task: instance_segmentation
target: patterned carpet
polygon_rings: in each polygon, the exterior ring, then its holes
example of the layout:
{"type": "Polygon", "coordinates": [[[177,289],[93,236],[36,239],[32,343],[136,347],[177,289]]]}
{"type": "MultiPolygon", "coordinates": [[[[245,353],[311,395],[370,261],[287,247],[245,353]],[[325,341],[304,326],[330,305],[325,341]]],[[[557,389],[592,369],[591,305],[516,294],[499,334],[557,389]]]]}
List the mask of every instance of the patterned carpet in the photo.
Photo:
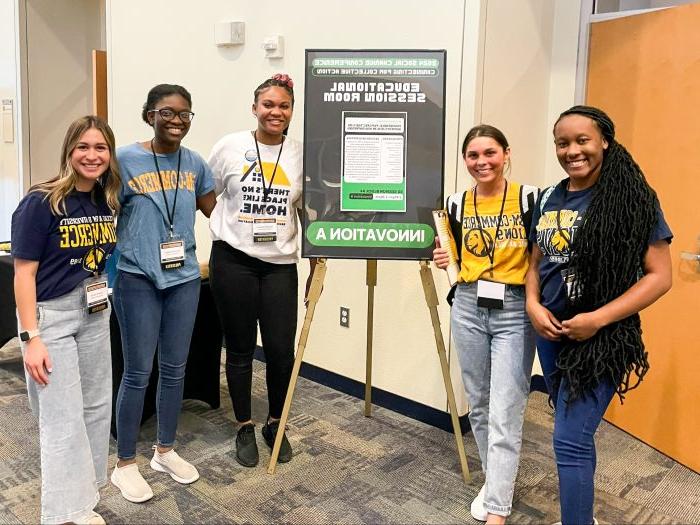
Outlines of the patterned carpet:
{"type": "MultiPolygon", "coordinates": [[[[129,504],[111,484],[102,490],[102,499],[96,510],[110,523],[473,523],[467,507],[484,481],[476,462],[477,455],[471,434],[464,437],[475,484],[467,487],[462,483],[452,435],[382,408],[375,408],[373,419],[362,417],[362,401],[300,378],[287,434],[296,453],[291,463],[278,466],[275,476],[265,473],[269,454],[257,428],[262,463],[255,469],[242,468],[234,460],[232,411],[222,376],[222,408],[213,411],[198,401],[185,401],[179,424],[178,452],[197,466],[202,479],[186,488],[147,466],[155,433],[154,417],[143,426],[138,450],[140,467],[156,496],[145,504],[129,504]]],[[[700,524],[700,476],[604,422],[598,433],[598,472],[596,478],[596,515],[600,523],[700,524]]],[[[28,408],[17,342],[10,342],[0,354],[0,523],[36,523],[39,519],[40,472],[37,428],[28,408]]],[[[543,394],[533,393],[528,407],[521,463],[510,524],[549,524],[558,520],[557,480],[551,447],[552,416],[543,394]]],[[[264,382],[264,365],[256,362],[253,415],[261,420],[267,412],[264,382]]]]}

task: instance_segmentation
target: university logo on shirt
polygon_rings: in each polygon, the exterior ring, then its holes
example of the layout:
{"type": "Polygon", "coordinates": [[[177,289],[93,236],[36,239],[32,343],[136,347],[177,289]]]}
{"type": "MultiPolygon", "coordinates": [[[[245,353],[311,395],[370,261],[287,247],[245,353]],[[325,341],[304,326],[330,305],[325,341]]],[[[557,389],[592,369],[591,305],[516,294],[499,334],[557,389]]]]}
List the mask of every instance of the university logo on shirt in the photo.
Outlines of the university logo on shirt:
{"type": "Polygon", "coordinates": [[[546,211],[540,218],[536,226],[537,236],[537,243],[540,247],[544,255],[549,257],[552,262],[556,262],[563,263],[567,262],[570,255],[573,239],[582,219],[582,215],[576,210],[563,209],[559,211],[546,211]]]}
{"type": "Polygon", "coordinates": [[[494,241],[492,235],[487,231],[481,231],[477,229],[469,229],[464,236],[464,245],[467,251],[476,257],[486,257],[494,250],[494,241]]]}
{"type": "Polygon", "coordinates": [[[251,164],[244,164],[241,180],[241,192],[242,202],[239,219],[240,222],[251,222],[253,217],[266,216],[277,217],[277,224],[286,224],[289,202],[289,196],[291,192],[291,184],[282,166],[278,164],[275,171],[275,163],[269,162],[262,162],[262,174],[257,159],[251,164]],[[263,198],[267,189],[267,199],[263,198]]]}

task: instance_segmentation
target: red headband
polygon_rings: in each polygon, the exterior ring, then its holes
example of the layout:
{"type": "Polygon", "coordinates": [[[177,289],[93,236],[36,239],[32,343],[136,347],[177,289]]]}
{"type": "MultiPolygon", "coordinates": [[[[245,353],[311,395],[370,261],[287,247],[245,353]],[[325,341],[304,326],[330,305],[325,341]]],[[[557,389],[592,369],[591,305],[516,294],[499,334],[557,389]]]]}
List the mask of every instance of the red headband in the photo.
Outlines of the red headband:
{"type": "Polygon", "coordinates": [[[291,89],[293,89],[294,83],[292,79],[286,74],[276,74],[270,78],[273,80],[275,80],[286,86],[291,89]]]}

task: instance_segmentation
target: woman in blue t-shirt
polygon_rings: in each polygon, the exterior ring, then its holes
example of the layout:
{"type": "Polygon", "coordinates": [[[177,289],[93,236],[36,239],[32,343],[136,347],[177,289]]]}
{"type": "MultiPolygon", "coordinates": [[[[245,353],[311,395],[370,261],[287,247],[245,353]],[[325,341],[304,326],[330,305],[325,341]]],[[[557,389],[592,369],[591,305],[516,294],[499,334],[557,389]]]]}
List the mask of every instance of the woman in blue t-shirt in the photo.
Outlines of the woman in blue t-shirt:
{"type": "Polygon", "coordinates": [[[106,276],[102,273],[116,242],[113,214],[119,207],[120,176],[114,153],[114,136],[108,125],[99,117],[87,116],[73,122],[68,129],[64,140],[58,177],[33,186],[19,204],[12,217],[11,242],[15,271],[15,296],[30,405],[39,422],[42,478],[41,491],[41,523],[105,523],[93,509],[99,499],[98,488],[106,483],[112,391],[109,339],[109,307],[106,276]]]}
{"type": "Polygon", "coordinates": [[[157,411],[158,433],[150,466],[155,470],[167,473],[178,483],[189,484],[200,478],[196,468],[178,455],[173,448],[183,394],[185,370],[200,292],[200,274],[195,252],[194,226],[196,210],[200,209],[208,217],[215,204],[214,186],[208,164],[195,152],[180,145],[189,130],[194,114],[191,110],[191,96],[184,87],[162,83],[150,89],[141,117],[155,131],[152,139],[119,148],[117,154],[122,172],[121,212],[118,219],[118,249],[120,253],[114,285],[114,307],[120,325],[124,362],[124,369],[116,404],[118,462],[110,478],[129,502],[144,502],[153,496],[152,490],[140,473],[135,460],[137,439],[142,415],[145,394],[157,348],[159,370],[157,411]]]}
{"type": "Polygon", "coordinates": [[[586,106],[574,106],[560,115],[553,128],[557,158],[569,177],[543,192],[534,214],[530,236],[534,246],[527,278],[527,311],[538,334],[537,347],[547,387],[555,406],[554,447],[558,469],[562,524],[593,524],[593,480],[596,460],[594,434],[612,397],[617,393],[620,397],[639,384],[649,367],[641,336],[639,312],[667,292],[671,285],[670,230],[664,219],[656,194],[627,150],[615,140],[614,124],[602,110],[586,106]]]}

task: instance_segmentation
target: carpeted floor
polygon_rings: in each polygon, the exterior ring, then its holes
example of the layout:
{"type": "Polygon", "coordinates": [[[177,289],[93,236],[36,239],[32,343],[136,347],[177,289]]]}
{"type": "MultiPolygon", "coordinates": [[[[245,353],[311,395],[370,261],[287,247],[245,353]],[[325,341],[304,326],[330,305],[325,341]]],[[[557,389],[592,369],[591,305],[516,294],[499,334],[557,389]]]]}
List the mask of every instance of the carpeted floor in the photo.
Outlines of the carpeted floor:
{"type": "MultiPolygon", "coordinates": [[[[257,428],[262,463],[254,469],[242,468],[234,459],[234,430],[231,406],[222,374],[222,408],[213,411],[198,401],[185,401],[179,424],[177,452],[197,466],[202,478],[191,486],[182,486],[148,467],[155,430],[154,417],[143,426],[138,451],[138,461],[156,496],[146,504],[129,504],[111,484],[102,490],[102,499],[96,510],[110,523],[474,523],[467,508],[483,482],[471,434],[464,437],[475,483],[467,487],[462,483],[453,437],[445,432],[381,408],[375,408],[373,418],[362,417],[362,401],[306,380],[299,381],[287,434],[296,454],[290,463],[279,466],[272,477],[266,471],[269,454],[257,428]]],[[[700,524],[700,476],[604,422],[598,433],[598,471],[596,477],[596,515],[600,523],[700,524]]],[[[36,523],[39,519],[40,471],[37,428],[28,408],[21,361],[15,341],[0,350],[0,523],[36,523]]],[[[532,393],[528,407],[521,463],[510,524],[552,523],[558,520],[557,480],[551,447],[552,418],[544,394],[532,393]]],[[[261,420],[267,413],[263,364],[255,363],[253,416],[261,420]]]]}

